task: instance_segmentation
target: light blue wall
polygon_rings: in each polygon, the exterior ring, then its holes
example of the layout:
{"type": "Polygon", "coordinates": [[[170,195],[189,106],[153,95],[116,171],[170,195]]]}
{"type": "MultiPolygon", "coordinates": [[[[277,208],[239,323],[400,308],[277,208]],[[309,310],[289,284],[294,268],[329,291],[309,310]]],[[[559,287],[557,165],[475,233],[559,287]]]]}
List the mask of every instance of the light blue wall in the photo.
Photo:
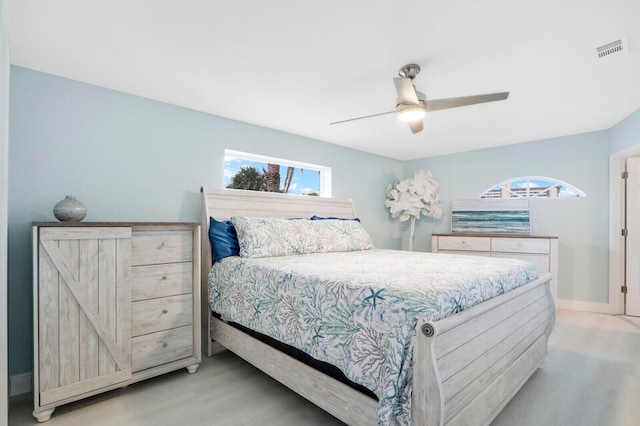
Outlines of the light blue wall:
{"type": "MultiPolygon", "coordinates": [[[[457,199],[476,199],[491,186],[510,178],[531,175],[549,177],[564,181],[581,189],[587,193],[587,197],[579,199],[545,199],[533,200],[531,206],[532,230],[535,235],[559,236],[559,263],[558,298],[604,303],[608,303],[608,251],[609,135],[608,131],[597,132],[525,143],[406,162],[404,174],[409,177],[418,169],[429,170],[440,184],[440,194],[442,199],[443,217],[437,221],[424,218],[417,223],[414,244],[417,250],[431,250],[430,237],[432,233],[450,233],[450,201],[457,199]]],[[[408,230],[403,226],[404,247],[408,246],[408,230]]]]}
{"type": "Polygon", "coordinates": [[[610,129],[610,153],[613,154],[623,151],[632,147],[636,148],[640,148],[640,110],[638,110],[610,129]]]}
{"type": "Polygon", "coordinates": [[[88,208],[87,221],[200,221],[200,186],[222,187],[224,148],[232,149],[332,167],[334,197],[353,199],[359,215],[379,248],[399,248],[401,243],[400,227],[390,219],[384,206],[384,190],[387,184],[402,176],[402,162],[357,151],[318,141],[198,112],[17,67],[11,67],[9,156],[9,371],[11,375],[32,371],[32,322],[31,221],[53,221],[52,206],[66,195],[76,195],[88,208]]]}
{"type": "Polygon", "coordinates": [[[399,178],[411,176],[418,169],[430,170],[441,184],[444,216],[441,220],[422,219],[417,224],[415,246],[417,250],[429,251],[431,232],[450,232],[449,204],[452,199],[476,198],[493,184],[516,176],[539,175],[560,179],[578,187],[588,194],[586,199],[536,200],[532,206],[534,234],[560,236],[560,266],[558,294],[560,298],[605,303],[608,299],[608,228],[609,154],[640,143],[640,110],[609,130],[445,156],[401,162],[277,131],[206,114],[17,67],[11,67],[9,170],[9,375],[32,371],[31,222],[53,220],[52,206],[67,194],[75,195],[88,206],[87,221],[199,221],[200,207],[199,186],[222,187],[224,149],[228,148],[333,167],[333,197],[352,198],[376,245],[383,248],[408,247],[408,227],[391,219],[383,205],[385,185],[399,178]]]}

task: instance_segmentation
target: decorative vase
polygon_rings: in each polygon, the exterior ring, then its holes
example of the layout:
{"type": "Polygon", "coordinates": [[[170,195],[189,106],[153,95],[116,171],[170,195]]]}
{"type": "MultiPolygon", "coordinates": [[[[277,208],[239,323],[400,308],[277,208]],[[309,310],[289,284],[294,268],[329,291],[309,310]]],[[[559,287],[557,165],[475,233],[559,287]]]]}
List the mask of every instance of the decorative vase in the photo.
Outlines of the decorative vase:
{"type": "Polygon", "coordinates": [[[86,215],[87,210],[84,204],[77,200],[75,196],[68,195],[54,206],[53,211],[54,216],[59,220],[65,222],[81,222],[86,215]]]}

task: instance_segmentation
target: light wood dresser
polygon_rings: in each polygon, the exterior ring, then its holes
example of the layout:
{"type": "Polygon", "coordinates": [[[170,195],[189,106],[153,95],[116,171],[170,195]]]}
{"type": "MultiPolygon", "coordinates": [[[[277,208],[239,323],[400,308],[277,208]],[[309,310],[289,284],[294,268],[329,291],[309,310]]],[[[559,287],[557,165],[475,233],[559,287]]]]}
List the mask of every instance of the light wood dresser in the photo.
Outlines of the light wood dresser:
{"type": "Polygon", "coordinates": [[[432,253],[444,253],[522,259],[535,265],[539,273],[552,273],[551,290],[555,302],[557,295],[558,255],[558,237],[538,236],[506,235],[502,234],[494,235],[460,234],[432,234],[432,253]]]}
{"type": "Polygon", "coordinates": [[[34,314],[34,415],[40,423],[48,420],[57,406],[185,367],[191,373],[195,373],[201,361],[200,316],[200,223],[85,223],[35,222],[33,226],[34,314]]]}

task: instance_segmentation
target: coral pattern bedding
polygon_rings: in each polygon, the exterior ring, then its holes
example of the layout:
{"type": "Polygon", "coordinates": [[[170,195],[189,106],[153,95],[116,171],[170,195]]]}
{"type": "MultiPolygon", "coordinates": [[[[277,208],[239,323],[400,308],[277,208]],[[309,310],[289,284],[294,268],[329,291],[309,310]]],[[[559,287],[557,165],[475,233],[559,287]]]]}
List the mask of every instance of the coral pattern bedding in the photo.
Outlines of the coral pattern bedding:
{"type": "Polygon", "coordinates": [[[319,253],[274,257],[228,257],[213,265],[209,275],[209,300],[212,311],[219,313],[226,320],[235,322],[297,348],[319,360],[331,363],[343,371],[349,379],[370,389],[379,399],[378,412],[380,425],[410,424],[412,377],[411,365],[416,324],[440,319],[456,313],[536,279],[538,275],[534,265],[517,260],[374,249],[358,251],[319,253]]]}

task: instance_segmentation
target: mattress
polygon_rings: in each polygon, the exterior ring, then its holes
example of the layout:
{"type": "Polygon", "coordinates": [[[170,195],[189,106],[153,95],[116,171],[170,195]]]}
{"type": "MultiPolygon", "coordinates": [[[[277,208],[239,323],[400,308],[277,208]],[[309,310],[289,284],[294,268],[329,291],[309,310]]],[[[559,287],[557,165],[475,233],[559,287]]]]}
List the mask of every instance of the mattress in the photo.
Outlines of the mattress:
{"type": "Polygon", "coordinates": [[[301,350],[317,360],[335,365],[350,380],[372,391],[378,397],[378,413],[380,425],[410,424],[412,377],[411,365],[416,325],[428,321],[436,321],[456,313],[536,279],[539,275],[533,265],[519,260],[387,250],[366,250],[263,258],[227,257],[213,266],[209,275],[209,300],[212,311],[220,314],[224,320],[231,321],[301,350]]]}

